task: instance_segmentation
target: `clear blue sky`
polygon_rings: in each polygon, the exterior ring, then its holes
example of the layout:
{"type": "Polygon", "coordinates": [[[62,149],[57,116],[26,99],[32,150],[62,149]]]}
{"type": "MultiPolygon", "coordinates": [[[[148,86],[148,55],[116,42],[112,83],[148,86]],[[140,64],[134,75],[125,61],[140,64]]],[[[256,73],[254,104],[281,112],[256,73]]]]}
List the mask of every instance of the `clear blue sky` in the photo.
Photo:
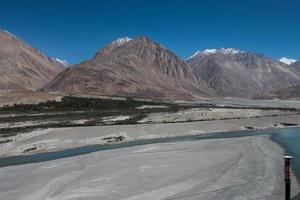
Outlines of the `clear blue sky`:
{"type": "Polygon", "coordinates": [[[117,38],[126,36],[133,37],[146,35],[162,44],[185,59],[199,49],[229,47],[234,47],[246,50],[259,52],[275,58],[286,56],[292,58],[300,59],[300,0],[294,0],[179,0],[46,0],[0,0],[0,28],[8,30],[43,52],[50,56],[68,60],[71,64],[91,58],[97,50],[117,38]]]}

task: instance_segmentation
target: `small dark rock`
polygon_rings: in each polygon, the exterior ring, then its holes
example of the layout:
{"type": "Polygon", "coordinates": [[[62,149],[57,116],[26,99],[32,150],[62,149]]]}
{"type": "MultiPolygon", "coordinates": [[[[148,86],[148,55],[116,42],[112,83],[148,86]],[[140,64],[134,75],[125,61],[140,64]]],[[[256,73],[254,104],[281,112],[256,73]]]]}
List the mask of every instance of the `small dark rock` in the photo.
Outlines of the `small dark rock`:
{"type": "Polygon", "coordinates": [[[113,143],[125,141],[125,137],[123,136],[111,136],[109,137],[105,137],[101,140],[105,140],[109,143],[113,143]]]}
{"type": "Polygon", "coordinates": [[[254,129],[254,127],[248,126],[246,126],[245,129],[252,130],[254,129]]]}
{"type": "Polygon", "coordinates": [[[298,126],[300,124],[292,123],[280,123],[281,125],[286,126],[298,126]]]}
{"type": "Polygon", "coordinates": [[[23,151],[23,153],[26,153],[37,150],[37,147],[31,147],[33,148],[29,148],[23,151]]]}

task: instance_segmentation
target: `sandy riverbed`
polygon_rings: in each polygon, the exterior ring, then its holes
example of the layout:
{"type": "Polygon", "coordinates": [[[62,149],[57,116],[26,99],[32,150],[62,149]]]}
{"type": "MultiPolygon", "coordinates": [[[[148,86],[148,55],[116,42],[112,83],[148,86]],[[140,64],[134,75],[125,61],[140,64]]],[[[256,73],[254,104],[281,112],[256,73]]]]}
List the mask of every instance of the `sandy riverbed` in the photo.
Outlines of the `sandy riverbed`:
{"type": "MultiPolygon", "coordinates": [[[[0,199],[11,200],[67,200],[71,199],[108,200],[158,200],[175,199],[204,200],[263,199],[282,200],[284,192],[283,181],[283,149],[265,136],[255,136],[242,138],[226,139],[217,139],[145,145],[111,150],[96,152],[90,154],[39,163],[0,168],[0,199]]],[[[293,179],[293,195],[299,191],[298,183],[293,179]]]]}
{"type": "Polygon", "coordinates": [[[133,140],[137,140],[151,138],[156,138],[177,136],[186,135],[194,135],[217,132],[245,130],[247,126],[257,130],[261,129],[278,128],[285,127],[279,123],[283,123],[300,124],[300,115],[288,115],[286,116],[264,117],[257,118],[220,120],[192,122],[178,123],[148,124],[122,125],[84,127],[60,128],[40,130],[34,131],[30,133],[21,134],[7,138],[12,140],[10,143],[0,144],[0,156],[7,156],[24,154],[23,152],[29,149],[35,148],[31,153],[36,153],[46,151],[51,151],[59,149],[63,149],[95,144],[104,144],[109,141],[103,138],[114,136],[112,137],[124,136],[124,142],[133,140]]]}

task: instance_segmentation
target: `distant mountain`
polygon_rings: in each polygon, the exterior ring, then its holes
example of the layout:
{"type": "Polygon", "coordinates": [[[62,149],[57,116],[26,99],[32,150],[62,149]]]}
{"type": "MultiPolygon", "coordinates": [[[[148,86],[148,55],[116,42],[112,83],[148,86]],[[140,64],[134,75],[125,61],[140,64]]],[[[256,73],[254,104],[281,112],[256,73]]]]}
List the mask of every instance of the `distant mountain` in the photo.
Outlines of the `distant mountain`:
{"type": "Polygon", "coordinates": [[[53,62],[46,56],[36,49],[30,46],[10,33],[4,30],[0,30],[0,90],[28,90],[37,89],[43,86],[58,74],[61,70],[59,66],[53,62]]]}
{"type": "Polygon", "coordinates": [[[68,62],[66,60],[62,60],[58,58],[50,58],[52,62],[53,62],[57,65],[62,69],[64,69],[68,67],[69,66],[70,66],[68,62]]]}
{"type": "Polygon", "coordinates": [[[200,52],[200,50],[186,61],[192,68],[195,75],[199,78],[206,80],[211,88],[217,91],[218,95],[224,97],[251,97],[256,94],[280,89],[300,84],[300,73],[283,63],[263,55],[250,52],[246,52],[232,48],[224,48],[222,49],[211,49],[200,52]]]}
{"type": "Polygon", "coordinates": [[[207,97],[214,92],[209,89],[205,81],[196,78],[191,69],[185,62],[172,52],[159,44],[146,37],[134,38],[136,39],[124,38],[119,39],[97,52],[92,59],[81,63],[65,70],[61,73],[52,81],[43,88],[47,91],[66,93],[87,94],[93,94],[119,96],[131,96],[149,98],[184,99],[192,99],[198,97],[207,97]]]}
{"type": "Polygon", "coordinates": [[[288,65],[290,65],[296,62],[298,60],[287,58],[288,57],[284,57],[279,60],[279,61],[288,65]]]}

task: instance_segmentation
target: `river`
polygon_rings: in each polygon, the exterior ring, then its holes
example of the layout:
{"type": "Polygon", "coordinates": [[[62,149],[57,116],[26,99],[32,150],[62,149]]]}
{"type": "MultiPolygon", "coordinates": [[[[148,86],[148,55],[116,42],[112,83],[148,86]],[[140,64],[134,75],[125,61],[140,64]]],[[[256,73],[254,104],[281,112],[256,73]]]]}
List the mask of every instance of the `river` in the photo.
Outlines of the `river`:
{"type": "Polygon", "coordinates": [[[165,138],[150,139],[144,140],[134,141],[118,144],[92,145],[70,149],[56,151],[52,152],[48,152],[26,155],[15,156],[9,157],[4,157],[0,158],[0,167],[4,167],[8,166],[42,162],[74,156],[86,154],[98,151],[104,151],[112,149],[129,147],[148,144],[158,143],[177,142],[199,140],[210,139],[227,138],[242,137],[258,135],[271,135],[273,140],[279,143],[286,149],[287,153],[293,156],[294,167],[296,174],[299,179],[300,175],[300,166],[300,128],[286,128],[282,129],[268,130],[256,131],[246,131],[226,132],[215,133],[203,135],[189,136],[185,136],[165,138]]]}

